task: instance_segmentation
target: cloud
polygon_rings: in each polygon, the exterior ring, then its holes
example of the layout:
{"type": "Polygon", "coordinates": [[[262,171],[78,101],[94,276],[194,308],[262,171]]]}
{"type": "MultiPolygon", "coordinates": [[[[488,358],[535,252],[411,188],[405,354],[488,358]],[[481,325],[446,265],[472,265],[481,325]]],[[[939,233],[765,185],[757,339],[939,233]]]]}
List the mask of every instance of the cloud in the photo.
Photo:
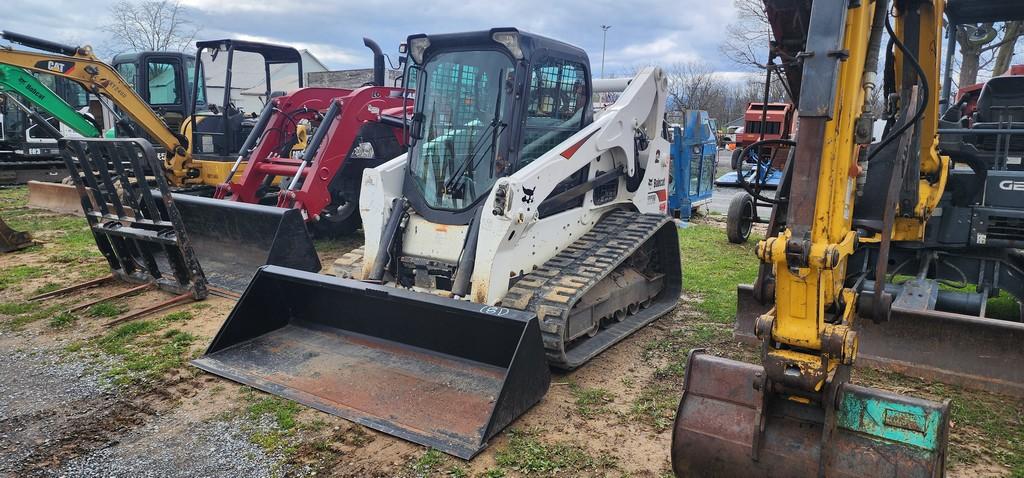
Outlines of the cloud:
{"type": "MultiPolygon", "coordinates": [[[[607,36],[606,67],[608,71],[626,71],[638,65],[653,64],[666,66],[683,61],[703,61],[724,72],[736,68],[717,52],[725,26],[735,18],[732,0],[650,0],[626,3],[610,0],[479,0],[475,1],[457,0],[366,0],[359,2],[347,0],[181,0],[190,10],[189,20],[202,28],[197,39],[234,37],[267,40],[308,49],[332,69],[368,67],[372,59],[360,41],[363,36],[372,37],[394,59],[400,42],[413,33],[438,33],[487,29],[498,26],[512,26],[574,44],[588,52],[595,70],[599,69],[602,47],[602,24],[612,24],[607,36]]],[[[6,0],[0,27],[55,40],[74,38],[95,45],[110,44],[108,35],[94,26],[107,23],[109,9],[118,0],[94,0],[90,2],[67,0],[6,0]]]]}
{"type": "Polygon", "coordinates": [[[326,64],[348,64],[357,63],[364,59],[362,56],[352,53],[347,50],[328,44],[288,41],[278,38],[240,33],[236,33],[228,36],[235,39],[291,46],[299,50],[308,50],[322,62],[326,64]]]}

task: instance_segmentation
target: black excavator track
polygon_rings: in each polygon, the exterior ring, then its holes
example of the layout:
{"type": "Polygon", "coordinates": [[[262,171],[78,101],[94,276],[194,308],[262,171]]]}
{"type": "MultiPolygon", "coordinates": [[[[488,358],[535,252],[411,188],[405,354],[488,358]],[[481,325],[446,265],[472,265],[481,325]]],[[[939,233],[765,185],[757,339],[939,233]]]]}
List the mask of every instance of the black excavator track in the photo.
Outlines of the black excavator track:
{"type": "Polygon", "coordinates": [[[586,234],[535,270],[515,283],[502,301],[502,307],[534,311],[538,316],[548,362],[555,367],[571,370],[668,312],[676,305],[681,291],[681,265],[675,224],[665,216],[618,210],[606,215],[586,234]],[[637,272],[645,278],[651,293],[645,300],[629,301],[625,311],[615,306],[618,316],[606,314],[612,301],[623,302],[616,284],[626,282],[625,277],[637,272]],[[594,323],[598,326],[583,335],[575,337],[580,329],[594,323]],[[582,325],[573,321],[585,321],[582,325]]]}

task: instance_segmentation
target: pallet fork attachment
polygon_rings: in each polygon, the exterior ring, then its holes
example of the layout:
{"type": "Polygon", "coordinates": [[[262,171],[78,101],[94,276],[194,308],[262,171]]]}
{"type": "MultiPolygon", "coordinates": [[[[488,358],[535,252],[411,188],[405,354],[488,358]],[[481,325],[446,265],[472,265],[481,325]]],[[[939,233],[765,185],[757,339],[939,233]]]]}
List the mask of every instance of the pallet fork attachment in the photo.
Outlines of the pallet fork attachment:
{"type": "Polygon", "coordinates": [[[215,374],[438,450],[466,459],[478,454],[492,437],[542,398],[551,383],[538,323],[535,314],[273,266],[261,267],[203,356],[191,364],[215,374]]]}

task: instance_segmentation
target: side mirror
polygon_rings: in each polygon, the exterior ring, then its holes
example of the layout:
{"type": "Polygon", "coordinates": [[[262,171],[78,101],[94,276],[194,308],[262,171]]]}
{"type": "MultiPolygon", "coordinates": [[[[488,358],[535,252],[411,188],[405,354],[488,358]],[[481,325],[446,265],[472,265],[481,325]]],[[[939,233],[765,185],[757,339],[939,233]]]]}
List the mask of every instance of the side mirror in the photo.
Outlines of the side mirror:
{"type": "Polygon", "coordinates": [[[423,137],[422,133],[424,116],[423,113],[416,113],[412,115],[409,126],[409,132],[411,140],[419,140],[423,137]]]}

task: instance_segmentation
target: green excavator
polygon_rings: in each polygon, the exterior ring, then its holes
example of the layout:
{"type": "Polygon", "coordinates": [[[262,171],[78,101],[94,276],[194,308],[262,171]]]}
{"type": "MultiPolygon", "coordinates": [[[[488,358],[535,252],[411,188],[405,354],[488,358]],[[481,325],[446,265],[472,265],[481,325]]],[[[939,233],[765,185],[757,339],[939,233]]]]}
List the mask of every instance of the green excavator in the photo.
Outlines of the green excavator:
{"type": "MultiPolygon", "coordinates": [[[[57,94],[46,86],[32,74],[20,68],[0,64],[0,96],[6,105],[12,105],[29,113],[29,104],[40,110],[79,135],[86,137],[100,137],[101,129],[93,119],[80,113],[57,94]]],[[[10,252],[26,248],[34,243],[28,233],[14,230],[0,218],[0,252],[10,252]]],[[[25,161],[0,162],[1,169],[31,167],[33,164],[19,164],[25,161]]],[[[48,124],[42,128],[51,134],[58,131],[56,126],[48,124]]],[[[27,117],[34,116],[28,113],[27,117]]]]}

